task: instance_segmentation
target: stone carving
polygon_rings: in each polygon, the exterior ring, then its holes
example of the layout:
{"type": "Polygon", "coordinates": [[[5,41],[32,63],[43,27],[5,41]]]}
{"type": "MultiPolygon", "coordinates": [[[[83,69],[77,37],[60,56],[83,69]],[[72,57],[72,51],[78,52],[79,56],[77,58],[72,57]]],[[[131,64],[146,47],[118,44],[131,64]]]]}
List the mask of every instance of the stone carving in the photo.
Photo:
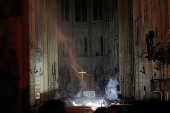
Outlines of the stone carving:
{"type": "Polygon", "coordinates": [[[38,60],[35,62],[34,71],[35,76],[40,76],[40,69],[41,69],[40,65],[40,61],[38,60]]]}
{"type": "Polygon", "coordinates": [[[145,74],[145,69],[144,65],[143,65],[140,71],[141,73],[145,74]]]}
{"type": "Polygon", "coordinates": [[[39,50],[37,50],[36,55],[36,60],[34,66],[34,72],[35,76],[40,76],[41,72],[40,73],[41,69],[41,64],[40,66],[41,60],[40,61],[41,55],[41,51],[39,50]]]}

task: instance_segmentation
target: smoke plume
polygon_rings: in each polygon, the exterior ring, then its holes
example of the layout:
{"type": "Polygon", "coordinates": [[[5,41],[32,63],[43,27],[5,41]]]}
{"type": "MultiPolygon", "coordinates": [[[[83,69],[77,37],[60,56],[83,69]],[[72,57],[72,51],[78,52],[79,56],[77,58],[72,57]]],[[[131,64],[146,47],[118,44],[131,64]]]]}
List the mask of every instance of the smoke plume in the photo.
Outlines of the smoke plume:
{"type": "Polygon", "coordinates": [[[106,98],[109,100],[118,99],[118,94],[117,96],[118,92],[117,87],[119,85],[118,78],[118,74],[114,74],[114,77],[111,77],[106,87],[105,94],[106,92],[106,98]]]}

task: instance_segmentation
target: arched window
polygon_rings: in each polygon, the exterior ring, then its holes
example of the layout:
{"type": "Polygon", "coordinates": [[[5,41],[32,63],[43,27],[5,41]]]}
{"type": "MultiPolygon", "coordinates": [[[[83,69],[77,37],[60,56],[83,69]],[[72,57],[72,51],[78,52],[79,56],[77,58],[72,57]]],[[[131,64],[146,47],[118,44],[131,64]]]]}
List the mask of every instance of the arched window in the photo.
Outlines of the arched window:
{"type": "Polygon", "coordinates": [[[87,3],[83,0],[82,2],[78,1],[76,1],[75,6],[75,21],[87,21],[87,3]]]}
{"type": "Polygon", "coordinates": [[[101,53],[103,53],[103,39],[101,35],[101,53]]]}
{"type": "Polygon", "coordinates": [[[93,5],[93,20],[97,20],[98,18],[98,12],[97,1],[99,0],[94,0],[93,5]]]}
{"type": "Polygon", "coordinates": [[[80,57],[82,54],[82,40],[80,40],[80,57]]]}
{"type": "Polygon", "coordinates": [[[94,22],[96,20],[101,20],[102,18],[102,0],[94,0],[93,5],[93,18],[94,22]]]}
{"type": "Polygon", "coordinates": [[[78,42],[76,38],[76,54],[77,52],[77,47],[78,43],[77,45],[78,42]]]}
{"type": "Polygon", "coordinates": [[[102,0],[97,1],[100,3],[98,3],[99,9],[99,20],[103,19],[102,18],[102,0]]]}
{"type": "Polygon", "coordinates": [[[61,0],[61,20],[69,21],[69,4],[68,0],[61,0]]]}
{"type": "Polygon", "coordinates": [[[84,47],[85,45],[84,49],[86,53],[87,51],[87,40],[88,39],[84,38],[84,47]]]}
{"type": "Polygon", "coordinates": [[[64,20],[64,0],[61,0],[61,20],[64,20]]]}
{"type": "Polygon", "coordinates": [[[68,0],[65,0],[65,21],[69,21],[69,4],[68,0]]]}
{"type": "Polygon", "coordinates": [[[77,21],[81,21],[81,19],[80,12],[81,14],[80,9],[80,2],[78,0],[75,5],[75,20],[77,21]]]}
{"type": "Polygon", "coordinates": [[[83,1],[82,4],[82,21],[87,21],[87,5],[85,1],[83,1]]]}

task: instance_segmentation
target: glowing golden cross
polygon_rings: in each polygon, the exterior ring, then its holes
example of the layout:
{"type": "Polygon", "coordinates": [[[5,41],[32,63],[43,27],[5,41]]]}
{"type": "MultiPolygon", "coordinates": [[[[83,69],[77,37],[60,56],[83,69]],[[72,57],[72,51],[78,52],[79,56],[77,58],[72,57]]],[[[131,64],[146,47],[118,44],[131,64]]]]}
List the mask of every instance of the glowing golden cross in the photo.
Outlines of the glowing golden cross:
{"type": "Polygon", "coordinates": [[[81,73],[82,77],[83,80],[83,74],[87,72],[83,72],[83,70],[80,72],[78,73],[81,73]]]}

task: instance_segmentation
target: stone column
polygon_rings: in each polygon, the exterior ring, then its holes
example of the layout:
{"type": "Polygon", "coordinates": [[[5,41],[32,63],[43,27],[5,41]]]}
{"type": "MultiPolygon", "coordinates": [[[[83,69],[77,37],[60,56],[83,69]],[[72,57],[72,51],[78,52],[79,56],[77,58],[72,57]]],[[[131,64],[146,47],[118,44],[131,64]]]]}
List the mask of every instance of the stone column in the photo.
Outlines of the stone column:
{"type": "MultiPolygon", "coordinates": [[[[54,43],[55,41],[54,50],[54,75],[55,73],[54,77],[55,75],[54,82],[54,90],[56,91],[58,88],[58,80],[57,82],[58,76],[58,64],[59,66],[58,61],[58,54],[59,56],[58,51],[58,39],[57,41],[58,37],[58,31],[57,33],[58,29],[58,17],[57,19],[58,15],[58,3],[59,2],[55,1],[55,6],[54,13],[57,15],[54,15],[54,23],[55,21],[54,31],[55,35],[54,33],[54,43]]],[[[54,93],[55,95],[55,92],[54,93]]]]}
{"type": "Polygon", "coordinates": [[[35,80],[34,71],[35,57],[35,49],[31,48],[30,49],[30,102],[31,106],[35,105],[35,80]]]}
{"type": "Polygon", "coordinates": [[[119,56],[118,54],[119,58],[119,73],[120,87],[120,93],[123,94],[123,65],[122,62],[123,64],[122,58],[123,44],[120,44],[123,42],[122,37],[122,32],[121,34],[122,29],[121,31],[122,27],[122,23],[119,21],[122,17],[121,13],[122,15],[122,7],[121,9],[122,4],[122,0],[119,0],[118,3],[118,24],[119,24],[118,28],[119,34],[118,33],[119,41],[119,51],[118,49],[119,53],[119,56]]]}
{"type": "Polygon", "coordinates": [[[153,69],[152,64],[152,61],[148,61],[148,59],[146,58],[144,59],[145,67],[145,77],[146,75],[145,80],[145,84],[146,90],[145,88],[146,92],[146,100],[152,99],[150,98],[154,96],[153,93],[152,95],[150,84],[151,84],[150,81],[152,78],[153,71],[152,73],[153,69]]]}
{"type": "Polygon", "coordinates": [[[48,57],[47,54],[48,56],[47,52],[48,50],[46,49],[48,48],[47,45],[48,47],[47,41],[48,43],[47,39],[48,41],[47,34],[47,1],[45,0],[43,0],[43,19],[42,17],[43,21],[43,26],[42,24],[43,28],[42,26],[43,32],[43,38],[42,36],[43,40],[43,56],[42,54],[43,58],[43,73],[44,85],[43,83],[44,89],[44,93],[43,91],[44,95],[43,93],[44,97],[44,100],[46,100],[46,92],[48,89],[48,60],[47,59],[48,57]]]}
{"type": "MultiPolygon", "coordinates": [[[[72,46],[73,44],[72,50],[72,54],[71,52],[72,57],[74,57],[75,58],[77,53],[76,52],[76,43],[75,30],[75,0],[71,0],[70,5],[71,6],[70,9],[71,13],[70,16],[71,14],[70,19],[72,20],[70,20],[72,23],[71,22],[72,26],[72,44],[73,42],[72,46]]],[[[88,52],[89,52],[89,51],[88,50],[88,52]]]]}
{"type": "Polygon", "coordinates": [[[106,65],[105,60],[106,60],[105,53],[105,10],[106,12],[105,8],[105,4],[104,6],[105,0],[102,0],[102,4],[103,2],[102,7],[102,30],[103,44],[103,70],[105,74],[105,69],[106,65]]]}
{"type": "Polygon", "coordinates": [[[30,12],[31,14],[30,33],[31,31],[30,36],[31,40],[30,45],[30,102],[31,106],[35,104],[35,78],[34,73],[35,57],[36,50],[35,39],[35,1],[33,0],[30,1],[31,7],[31,12],[30,12]]]}
{"type": "Polygon", "coordinates": [[[88,0],[87,3],[87,14],[88,28],[88,38],[89,44],[88,48],[89,54],[89,71],[91,74],[93,70],[92,65],[92,58],[93,60],[92,51],[93,49],[92,44],[92,2],[94,1],[88,0]]]}
{"type": "Polygon", "coordinates": [[[40,79],[41,81],[40,73],[41,75],[40,69],[41,71],[41,63],[40,65],[41,61],[40,58],[41,60],[41,52],[40,51],[36,53],[36,58],[34,71],[35,79],[35,94],[36,104],[39,104],[40,102],[40,86],[41,82],[40,79]]]}
{"type": "Polygon", "coordinates": [[[47,71],[48,75],[48,99],[52,98],[51,97],[52,85],[52,45],[53,47],[52,42],[53,44],[52,40],[52,36],[53,30],[52,25],[53,27],[52,23],[53,25],[52,12],[52,5],[51,7],[52,3],[53,0],[52,1],[48,1],[47,4],[47,18],[48,16],[47,21],[47,41],[48,39],[47,46],[48,50],[47,51],[47,57],[48,55],[47,60],[48,62],[47,67],[48,65],[47,69],[48,67],[48,73],[47,71]]]}
{"type": "Polygon", "coordinates": [[[123,0],[119,0],[118,3],[118,15],[119,31],[119,65],[120,81],[120,85],[121,93],[125,95],[128,94],[129,94],[130,88],[130,61],[129,50],[130,52],[129,43],[129,16],[130,10],[129,12],[130,8],[130,5],[128,5],[128,2],[123,0]],[[122,77],[124,78],[124,82],[123,84],[122,77]],[[125,86],[122,86],[123,85],[125,86]]]}
{"type": "Polygon", "coordinates": [[[160,10],[160,0],[156,0],[156,4],[157,8],[156,6],[157,10],[157,24],[158,38],[158,42],[161,42],[162,41],[161,32],[161,20],[160,16],[161,18],[160,13],[161,15],[160,10]]]}
{"type": "Polygon", "coordinates": [[[137,50],[137,38],[136,40],[137,34],[137,11],[138,13],[137,8],[137,0],[133,0],[133,30],[134,36],[133,34],[134,38],[134,64],[135,66],[133,78],[134,83],[133,81],[135,88],[134,95],[136,100],[137,98],[138,100],[138,95],[137,97],[138,91],[138,85],[136,83],[137,79],[136,81],[137,76],[137,72],[135,71],[139,68],[136,67],[136,64],[138,64],[137,59],[137,54],[136,56],[137,50]]]}
{"type": "Polygon", "coordinates": [[[44,70],[43,65],[44,65],[43,62],[43,55],[40,59],[40,64],[41,68],[40,75],[40,98],[42,102],[44,100],[44,96],[43,93],[45,92],[44,85],[44,78],[43,71],[44,73],[43,68],[44,70]]]}
{"type": "Polygon", "coordinates": [[[30,35],[31,40],[30,44],[31,46],[35,46],[35,1],[33,0],[31,0],[31,13],[30,11],[31,15],[31,22],[30,26],[31,30],[31,37],[30,35]]]}

